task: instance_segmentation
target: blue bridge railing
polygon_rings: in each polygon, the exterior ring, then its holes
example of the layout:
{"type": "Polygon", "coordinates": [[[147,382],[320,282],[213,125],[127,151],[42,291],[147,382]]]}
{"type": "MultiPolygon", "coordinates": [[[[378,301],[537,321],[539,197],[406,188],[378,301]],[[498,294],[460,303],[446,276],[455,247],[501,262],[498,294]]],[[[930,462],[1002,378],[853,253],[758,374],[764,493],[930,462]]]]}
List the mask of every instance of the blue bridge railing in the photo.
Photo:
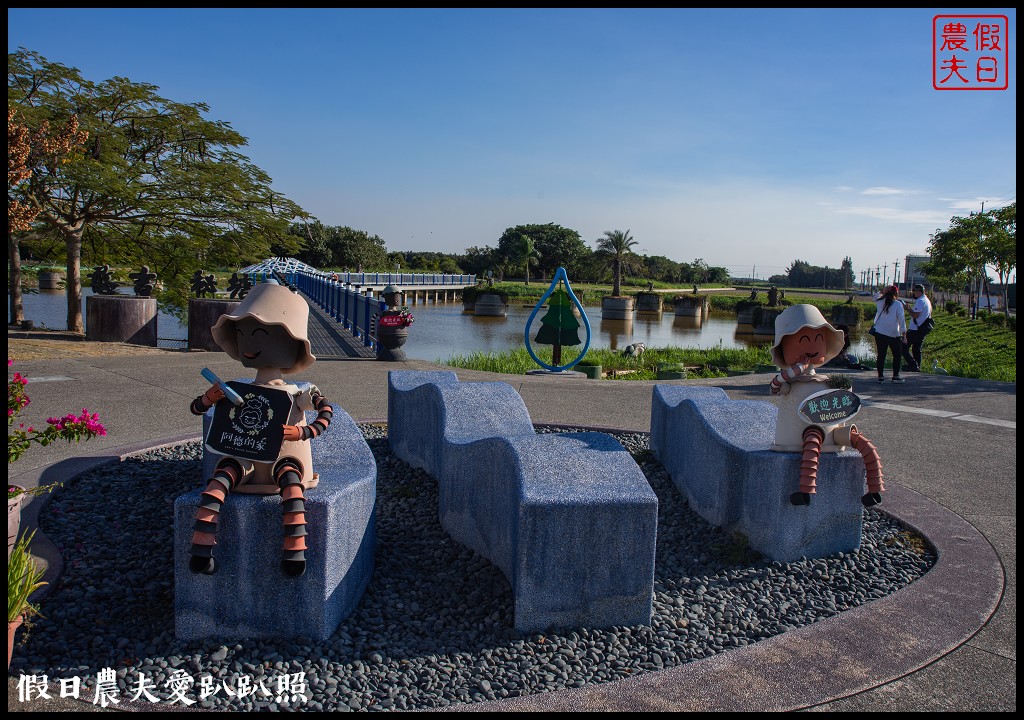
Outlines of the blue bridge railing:
{"type": "Polygon", "coordinates": [[[348,273],[306,272],[295,271],[283,275],[288,284],[296,287],[327,314],[341,324],[368,347],[376,347],[376,320],[386,308],[384,301],[373,295],[385,285],[395,285],[402,288],[429,287],[463,287],[476,284],[476,275],[419,274],[407,273],[348,273]]]}

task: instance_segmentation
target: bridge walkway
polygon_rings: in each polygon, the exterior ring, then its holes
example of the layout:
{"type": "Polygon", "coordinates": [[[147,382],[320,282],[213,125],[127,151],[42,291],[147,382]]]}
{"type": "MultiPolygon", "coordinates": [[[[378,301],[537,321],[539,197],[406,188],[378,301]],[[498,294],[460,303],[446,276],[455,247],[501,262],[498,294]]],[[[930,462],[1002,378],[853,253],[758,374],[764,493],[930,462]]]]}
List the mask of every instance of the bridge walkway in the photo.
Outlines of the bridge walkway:
{"type": "Polygon", "coordinates": [[[339,322],[330,316],[303,294],[310,308],[308,330],[312,353],[319,360],[365,359],[376,360],[376,350],[364,345],[362,339],[356,337],[339,322]]]}

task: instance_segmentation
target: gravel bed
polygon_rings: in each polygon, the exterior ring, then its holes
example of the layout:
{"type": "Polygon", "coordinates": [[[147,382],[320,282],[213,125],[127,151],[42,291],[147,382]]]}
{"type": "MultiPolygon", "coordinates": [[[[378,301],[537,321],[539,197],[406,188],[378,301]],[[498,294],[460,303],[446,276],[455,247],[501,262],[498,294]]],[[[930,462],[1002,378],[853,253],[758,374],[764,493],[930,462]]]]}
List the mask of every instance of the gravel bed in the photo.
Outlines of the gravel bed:
{"type": "Polygon", "coordinates": [[[511,589],[502,573],[484,558],[450,540],[437,521],[437,483],[390,453],[383,424],[360,425],[378,463],[377,548],[374,576],[356,611],[323,643],[301,638],[280,641],[178,642],[174,636],[172,524],[174,498],[201,485],[199,441],[148,451],[69,482],[43,511],[39,524],[64,555],[65,571],[53,593],[46,598],[27,642],[16,647],[9,673],[82,679],[81,700],[93,701],[99,673],[110,667],[122,702],[138,694],[141,680],[162,705],[196,701],[191,707],[218,710],[413,710],[540,693],[611,681],[679,665],[739,647],[821,620],[891,593],[918,578],[934,565],[935,554],[924,540],[878,510],[866,510],[862,547],[854,552],[788,563],[768,562],[694,513],[649,450],[648,434],[614,434],[638,461],[659,499],[653,624],[605,629],[553,628],[543,634],[514,632],[511,589]]]}

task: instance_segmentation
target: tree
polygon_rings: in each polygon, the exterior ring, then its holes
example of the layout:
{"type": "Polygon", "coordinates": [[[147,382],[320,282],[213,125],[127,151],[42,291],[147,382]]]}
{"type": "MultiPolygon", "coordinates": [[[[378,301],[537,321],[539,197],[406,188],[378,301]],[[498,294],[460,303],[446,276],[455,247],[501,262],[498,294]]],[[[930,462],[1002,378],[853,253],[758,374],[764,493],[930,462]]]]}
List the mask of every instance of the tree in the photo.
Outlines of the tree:
{"type": "Polygon", "coordinates": [[[949,289],[962,290],[965,284],[970,284],[972,319],[976,306],[975,283],[985,277],[986,254],[982,245],[982,240],[987,230],[991,229],[992,219],[988,214],[972,214],[968,217],[953,216],[950,222],[950,227],[944,231],[939,230],[933,235],[928,249],[931,259],[922,268],[932,281],[949,289]]]}
{"type": "Polygon", "coordinates": [[[1014,202],[990,213],[993,221],[982,241],[982,250],[986,257],[987,262],[995,267],[1001,287],[1004,314],[1009,317],[1008,290],[1008,283],[1011,273],[1015,270],[1016,262],[1016,244],[1015,240],[1016,220],[1016,203],[1014,202]]]}
{"type": "Polygon", "coordinates": [[[311,223],[293,223],[289,228],[289,234],[302,239],[302,248],[297,255],[296,259],[313,267],[324,269],[331,265],[333,255],[331,249],[328,245],[328,229],[317,220],[311,223]]]}
{"type": "Polygon", "coordinates": [[[535,252],[536,265],[544,278],[554,274],[558,267],[565,267],[568,272],[573,272],[577,263],[589,254],[589,250],[577,231],[562,227],[553,223],[545,224],[530,224],[511,227],[505,230],[498,242],[499,248],[516,243],[518,235],[525,235],[532,240],[535,252]]]}
{"type": "Polygon", "coordinates": [[[18,189],[38,171],[47,166],[62,165],[75,160],[82,154],[88,133],[79,130],[77,117],[72,116],[62,126],[51,132],[48,121],[43,121],[35,132],[16,119],[17,110],[9,106],[8,126],[9,144],[9,242],[9,280],[10,322],[16,324],[24,320],[21,286],[21,265],[20,242],[21,235],[30,230],[40,210],[19,200],[18,189]]]}
{"type": "Polygon", "coordinates": [[[631,248],[639,244],[632,237],[628,229],[624,232],[619,230],[605,231],[604,238],[597,240],[597,251],[612,268],[613,276],[613,287],[612,296],[618,297],[621,293],[621,284],[623,264],[627,257],[632,254],[631,248]]]}
{"type": "Polygon", "coordinates": [[[712,283],[725,284],[729,282],[730,278],[730,275],[726,267],[718,266],[709,266],[706,270],[706,283],[712,283]]]}
{"type": "Polygon", "coordinates": [[[67,271],[68,330],[81,333],[81,260],[84,237],[90,237],[94,247],[117,264],[148,264],[167,286],[160,298],[182,307],[188,294],[188,277],[207,264],[227,265],[266,257],[275,241],[286,245],[289,221],[309,216],[298,206],[270,188],[271,178],[236,150],[248,142],[227,123],[203,118],[209,107],[202,103],[181,104],[158,96],[156,86],[116,77],[97,84],[83,78],[78,70],[48,61],[37,53],[22,49],[8,55],[8,97],[34,131],[44,122],[61,123],[75,115],[89,138],[85,156],[78,162],[43,166],[8,196],[39,211],[28,237],[54,231],[64,240],[67,271]]]}
{"type": "Polygon", "coordinates": [[[699,284],[703,284],[707,279],[709,268],[708,264],[701,258],[697,258],[691,264],[691,282],[699,284]]]}
{"type": "Polygon", "coordinates": [[[681,281],[680,274],[680,264],[665,256],[645,256],[642,257],[645,268],[646,275],[652,280],[656,280],[662,282],[673,283],[681,281]]]}
{"type": "Polygon", "coordinates": [[[498,252],[505,262],[517,271],[521,268],[524,269],[525,284],[529,285],[529,269],[531,265],[536,265],[538,261],[538,254],[534,243],[531,237],[524,233],[511,233],[507,232],[499,239],[498,252]]]}
{"type": "Polygon", "coordinates": [[[366,271],[392,271],[395,263],[389,263],[388,254],[384,241],[378,236],[346,226],[324,226],[318,220],[311,223],[295,223],[289,229],[289,233],[305,241],[302,249],[296,258],[314,267],[324,269],[332,267],[356,270],[361,267],[366,271]]]}
{"type": "Polygon", "coordinates": [[[849,290],[855,282],[852,259],[847,255],[843,260],[840,269],[840,281],[844,290],[849,290]]]}
{"type": "Polygon", "coordinates": [[[456,261],[459,266],[464,269],[466,273],[483,277],[487,270],[493,270],[496,264],[496,250],[488,245],[483,248],[475,246],[466,249],[465,254],[457,257],[456,261]]]}
{"type": "Polygon", "coordinates": [[[571,300],[567,292],[559,286],[548,298],[548,311],[541,319],[542,326],[535,337],[536,342],[553,346],[553,364],[559,367],[562,363],[561,352],[562,346],[574,346],[582,343],[578,333],[580,323],[575,317],[571,300]]]}

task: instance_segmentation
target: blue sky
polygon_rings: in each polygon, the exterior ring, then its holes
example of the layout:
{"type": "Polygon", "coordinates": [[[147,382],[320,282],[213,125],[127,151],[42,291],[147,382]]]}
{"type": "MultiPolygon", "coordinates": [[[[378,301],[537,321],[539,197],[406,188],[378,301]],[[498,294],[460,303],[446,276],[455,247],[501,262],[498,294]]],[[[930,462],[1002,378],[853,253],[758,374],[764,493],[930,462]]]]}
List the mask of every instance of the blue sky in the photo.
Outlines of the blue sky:
{"type": "Polygon", "coordinates": [[[383,237],[389,249],[453,252],[490,245],[511,225],[551,222],[577,230],[591,246],[607,230],[630,229],[640,252],[689,262],[699,258],[739,275],[782,273],[795,259],[835,267],[849,254],[856,272],[885,265],[926,250],[931,232],[948,227],[949,218],[1016,200],[1016,29],[1014,9],[699,10],[547,9],[192,9],[9,9],[8,51],[24,47],[100,81],[117,75],[156,85],[164,98],[210,105],[209,118],[228,122],[250,141],[244,152],[273,178],[274,187],[327,225],[347,225],[383,237]],[[937,91],[932,86],[934,15],[1006,15],[1009,19],[1009,88],[1004,91],[937,91]]]}

